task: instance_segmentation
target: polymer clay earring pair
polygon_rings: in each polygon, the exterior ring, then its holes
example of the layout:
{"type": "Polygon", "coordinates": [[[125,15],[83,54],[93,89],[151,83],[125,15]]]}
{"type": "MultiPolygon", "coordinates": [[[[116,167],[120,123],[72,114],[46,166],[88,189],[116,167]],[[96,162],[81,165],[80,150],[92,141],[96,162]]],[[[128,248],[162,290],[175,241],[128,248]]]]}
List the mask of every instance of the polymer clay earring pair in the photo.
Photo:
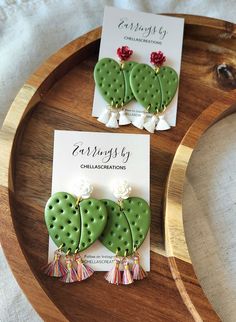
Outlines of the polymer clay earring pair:
{"type": "Polygon", "coordinates": [[[174,97],[178,87],[178,76],[175,70],[168,66],[161,66],[165,63],[166,58],[161,51],[151,53],[150,57],[150,61],[154,68],[146,64],[140,64],[133,61],[127,61],[134,52],[127,46],[123,46],[117,50],[117,54],[121,61],[118,64],[113,58],[104,58],[98,61],[94,70],[94,77],[97,88],[104,99],[109,105],[98,118],[99,122],[103,123],[108,127],[117,128],[121,125],[126,125],[131,123],[126,114],[125,107],[132,99],[136,99],[144,108],[145,112],[133,120],[132,124],[140,129],[144,128],[152,134],[156,130],[169,130],[170,126],[164,118],[164,114],[167,108],[174,97]],[[146,121],[147,114],[152,118],[146,121]]]}
{"type": "Polygon", "coordinates": [[[93,270],[86,264],[82,258],[81,252],[85,250],[99,239],[103,245],[115,254],[114,265],[111,271],[107,273],[105,277],[108,282],[115,284],[130,284],[136,279],[142,279],[147,275],[140,265],[139,255],[137,251],[145,239],[150,225],[150,209],[146,201],[141,198],[135,197],[129,197],[131,188],[126,181],[122,182],[115,187],[113,192],[118,199],[117,203],[108,199],[98,200],[90,197],[93,190],[92,186],[83,180],[77,187],[73,195],[66,192],[57,192],[50,197],[45,207],[45,221],[50,236],[58,248],[55,252],[53,261],[44,268],[46,274],[53,277],[59,277],[61,281],[68,283],[85,280],[93,274],[93,270]]]}

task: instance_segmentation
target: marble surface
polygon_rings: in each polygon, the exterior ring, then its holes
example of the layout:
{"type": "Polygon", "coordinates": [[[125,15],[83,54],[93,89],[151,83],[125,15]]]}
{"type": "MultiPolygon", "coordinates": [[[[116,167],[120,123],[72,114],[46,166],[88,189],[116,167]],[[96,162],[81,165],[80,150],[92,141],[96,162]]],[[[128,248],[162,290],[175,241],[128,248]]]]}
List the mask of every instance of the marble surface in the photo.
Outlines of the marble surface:
{"type": "MultiPolygon", "coordinates": [[[[15,96],[29,75],[49,56],[70,41],[88,31],[102,24],[103,10],[105,4],[124,8],[156,13],[184,13],[209,16],[235,22],[236,5],[234,0],[189,0],[169,0],[163,1],[157,0],[106,0],[89,0],[85,1],[79,0],[0,0],[0,105],[0,124],[1,124],[15,96]]],[[[0,251],[0,322],[11,322],[41,321],[40,317],[35,312],[21,291],[9,269],[2,251],[0,251]]],[[[191,255],[195,257],[193,261],[200,279],[209,297],[216,302],[216,306],[226,315],[224,321],[232,321],[230,304],[220,300],[217,292],[228,291],[227,287],[232,288],[235,284],[223,282],[229,277],[220,275],[217,285],[213,287],[212,281],[206,281],[208,266],[204,264],[199,262],[204,258],[203,254],[199,254],[200,248],[195,248],[198,243],[199,235],[203,244],[206,231],[202,232],[198,235],[194,225],[196,217],[185,214],[185,224],[189,236],[193,235],[193,244],[189,243],[191,255]]],[[[215,267],[213,261],[226,252],[234,251],[233,238],[227,249],[222,241],[216,240],[220,248],[216,248],[213,229],[222,226],[222,219],[224,223],[226,218],[218,216],[219,222],[211,226],[207,225],[207,234],[213,237],[211,241],[204,249],[208,249],[212,262],[210,266],[215,267]],[[221,249],[220,253],[215,251],[221,249]]],[[[212,223],[212,214],[208,217],[204,211],[206,223],[212,223]]],[[[233,222],[233,212],[231,212],[231,220],[228,216],[228,223],[233,222]]],[[[196,162],[194,168],[203,167],[200,163],[196,162]]],[[[229,192],[223,192],[223,196],[227,198],[229,192]]],[[[223,264],[225,259],[224,255],[221,259],[223,264]]],[[[215,164],[215,158],[210,161],[215,164]]],[[[230,262],[233,266],[233,256],[230,262]]],[[[194,183],[190,179],[190,184],[194,183]]],[[[222,195],[217,197],[221,199],[222,195]]]]}

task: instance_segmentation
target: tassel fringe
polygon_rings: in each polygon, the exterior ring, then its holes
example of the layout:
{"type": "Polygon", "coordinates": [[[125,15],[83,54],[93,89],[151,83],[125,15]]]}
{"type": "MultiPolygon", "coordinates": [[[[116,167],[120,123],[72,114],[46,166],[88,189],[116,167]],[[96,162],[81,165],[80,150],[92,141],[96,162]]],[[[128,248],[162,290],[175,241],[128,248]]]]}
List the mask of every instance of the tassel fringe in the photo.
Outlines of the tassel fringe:
{"type": "Polygon", "coordinates": [[[97,120],[102,123],[104,124],[108,123],[109,120],[111,115],[111,111],[108,109],[107,109],[103,111],[97,120]]]}
{"type": "Polygon", "coordinates": [[[134,126],[140,129],[143,129],[144,124],[146,116],[146,114],[145,113],[141,113],[141,115],[135,118],[133,122],[132,123],[134,126]]]}
{"type": "Polygon", "coordinates": [[[112,269],[108,272],[105,274],[105,278],[109,283],[118,285],[121,284],[122,279],[121,278],[120,264],[120,260],[117,256],[114,261],[114,265],[112,269]]]}
{"type": "Polygon", "coordinates": [[[140,280],[144,279],[147,275],[147,274],[140,264],[140,259],[139,255],[135,254],[133,258],[134,262],[132,269],[133,279],[134,280],[140,280]]]}
{"type": "Polygon", "coordinates": [[[90,266],[84,264],[80,255],[79,254],[75,254],[75,261],[77,266],[76,268],[76,272],[78,281],[82,281],[90,277],[94,273],[93,269],[89,267],[90,266]]]}
{"type": "Polygon", "coordinates": [[[133,278],[129,268],[129,263],[127,259],[126,258],[123,260],[124,270],[122,280],[122,284],[127,285],[133,283],[133,278]]]}
{"type": "Polygon", "coordinates": [[[159,115],[159,119],[157,125],[155,129],[158,131],[170,130],[169,129],[171,128],[167,121],[165,119],[164,115],[159,115]]]}
{"type": "Polygon", "coordinates": [[[118,285],[120,284],[127,285],[131,284],[136,280],[140,280],[144,279],[147,275],[146,271],[144,270],[140,264],[140,257],[138,253],[134,252],[133,258],[133,263],[132,270],[130,270],[129,261],[127,257],[123,257],[122,260],[117,256],[115,257],[113,269],[105,274],[105,278],[109,283],[118,285]],[[121,273],[120,269],[120,265],[122,262],[124,269],[123,273],[121,273]]]}
{"type": "Polygon", "coordinates": [[[121,110],[119,113],[119,125],[127,125],[131,123],[131,122],[127,116],[125,110],[121,110]]]}
{"type": "Polygon", "coordinates": [[[116,112],[111,112],[111,115],[108,122],[106,123],[106,127],[113,128],[119,128],[119,126],[117,120],[118,113],[116,112]]]}
{"type": "Polygon", "coordinates": [[[54,254],[54,258],[53,261],[46,265],[44,269],[45,274],[51,277],[61,277],[65,275],[66,271],[66,269],[61,261],[61,252],[60,250],[56,250],[54,254]]]}
{"type": "MultiPolygon", "coordinates": [[[[88,265],[84,264],[82,259],[79,253],[75,253],[74,255],[67,255],[66,253],[65,259],[66,269],[61,260],[62,255],[60,249],[55,251],[53,261],[45,267],[44,272],[49,276],[56,277],[60,277],[60,280],[66,283],[72,283],[78,281],[82,281],[90,277],[95,272],[88,265]]],[[[105,278],[109,283],[118,285],[120,284],[127,285],[131,284],[136,280],[140,280],[144,279],[147,275],[146,271],[142,267],[140,263],[140,257],[138,253],[134,251],[133,260],[133,264],[132,269],[130,272],[129,261],[127,257],[119,258],[121,257],[116,256],[114,260],[114,265],[110,271],[105,274],[105,278]],[[123,274],[121,273],[120,268],[122,262],[124,269],[123,274]]]]}
{"type": "Polygon", "coordinates": [[[151,119],[144,124],[144,127],[148,132],[153,133],[154,133],[155,129],[158,119],[156,115],[153,115],[151,119]]]}
{"type": "Polygon", "coordinates": [[[65,261],[66,263],[66,273],[60,280],[63,282],[68,283],[72,283],[78,281],[78,277],[76,271],[73,267],[72,262],[73,264],[73,259],[70,255],[66,255],[65,261]]]}

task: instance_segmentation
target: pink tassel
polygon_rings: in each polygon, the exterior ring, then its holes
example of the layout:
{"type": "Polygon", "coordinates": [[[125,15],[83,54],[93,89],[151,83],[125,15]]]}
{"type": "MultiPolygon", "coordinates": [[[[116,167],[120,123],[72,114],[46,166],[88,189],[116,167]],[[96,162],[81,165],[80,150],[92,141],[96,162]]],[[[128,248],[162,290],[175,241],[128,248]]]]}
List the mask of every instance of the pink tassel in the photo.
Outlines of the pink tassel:
{"type": "Polygon", "coordinates": [[[139,255],[135,254],[133,258],[134,262],[132,269],[133,279],[134,280],[140,280],[144,279],[147,275],[147,274],[140,264],[140,259],[139,255]]]}
{"type": "Polygon", "coordinates": [[[75,260],[77,264],[76,272],[77,274],[78,281],[80,281],[84,280],[88,278],[94,273],[93,269],[83,263],[81,256],[77,253],[76,255],[75,253],[75,260]]]}
{"type": "Polygon", "coordinates": [[[78,279],[76,271],[73,267],[72,264],[73,259],[70,255],[66,255],[65,262],[66,262],[66,266],[67,268],[66,273],[60,280],[66,283],[72,283],[78,281],[78,279]]]}
{"type": "Polygon", "coordinates": [[[122,284],[127,285],[133,283],[133,278],[129,268],[129,263],[127,259],[125,258],[123,261],[124,269],[122,281],[122,284]]]}
{"type": "Polygon", "coordinates": [[[117,257],[115,257],[114,264],[113,268],[108,272],[105,274],[105,278],[109,283],[118,285],[121,284],[121,273],[119,268],[120,266],[120,259],[117,257]]]}
{"type": "Polygon", "coordinates": [[[46,265],[44,269],[45,274],[46,274],[51,277],[61,277],[65,275],[66,274],[66,270],[64,266],[61,261],[61,252],[60,250],[56,250],[54,254],[54,258],[53,261],[46,265]]]}

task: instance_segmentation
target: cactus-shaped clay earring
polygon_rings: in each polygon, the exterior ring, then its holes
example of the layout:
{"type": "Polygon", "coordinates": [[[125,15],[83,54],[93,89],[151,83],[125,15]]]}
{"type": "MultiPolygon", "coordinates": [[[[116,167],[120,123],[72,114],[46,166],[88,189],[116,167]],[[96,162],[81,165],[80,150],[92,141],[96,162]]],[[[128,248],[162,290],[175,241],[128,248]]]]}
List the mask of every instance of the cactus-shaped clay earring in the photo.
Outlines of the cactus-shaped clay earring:
{"type": "Polygon", "coordinates": [[[129,197],[132,189],[126,181],[119,182],[114,188],[113,191],[114,196],[118,199],[117,203],[111,200],[106,199],[102,200],[107,209],[108,215],[107,224],[100,238],[103,245],[115,254],[114,262],[114,266],[110,272],[106,273],[105,278],[109,283],[116,284],[129,284],[133,282],[133,279],[141,279],[146,276],[146,274],[140,265],[139,257],[136,252],[139,247],[141,246],[145,239],[149,229],[151,216],[150,207],[144,199],[137,197],[129,197]],[[133,270],[130,265],[133,260],[133,270]],[[120,272],[123,266],[123,274],[120,272]]]}
{"type": "Polygon", "coordinates": [[[50,197],[45,207],[45,221],[50,236],[58,248],[55,253],[54,260],[46,266],[45,273],[50,276],[61,277],[61,280],[67,283],[78,281],[82,281],[92,275],[93,271],[91,268],[84,264],[80,253],[89,247],[99,238],[105,227],[107,222],[107,211],[103,202],[94,198],[90,198],[93,188],[87,181],[81,180],[74,188],[74,195],[67,192],[57,192],[50,197]]]}
{"type": "Polygon", "coordinates": [[[98,121],[104,124],[108,127],[113,128],[117,128],[121,125],[126,125],[131,123],[127,116],[125,112],[125,105],[129,103],[134,97],[131,89],[129,79],[131,70],[137,63],[132,61],[126,61],[129,59],[133,52],[128,46],[123,46],[117,49],[117,54],[120,60],[120,64],[111,58],[103,58],[97,62],[95,66],[94,73],[94,77],[96,85],[100,93],[104,99],[108,103],[108,107],[102,112],[103,113],[99,116],[98,121]],[[118,125],[117,119],[119,119],[119,123],[118,125]]]}
{"type": "Polygon", "coordinates": [[[145,109],[149,113],[153,114],[152,118],[145,123],[146,113],[143,113],[131,123],[142,130],[144,128],[151,133],[154,133],[154,130],[166,130],[170,129],[170,126],[164,118],[164,113],[175,95],[178,85],[178,76],[175,70],[168,66],[162,66],[166,59],[162,52],[158,51],[159,52],[151,52],[150,61],[153,65],[154,69],[150,66],[146,64],[137,64],[132,70],[130,74],[130,84],[133,93],[136,99],[145,109]]]}

